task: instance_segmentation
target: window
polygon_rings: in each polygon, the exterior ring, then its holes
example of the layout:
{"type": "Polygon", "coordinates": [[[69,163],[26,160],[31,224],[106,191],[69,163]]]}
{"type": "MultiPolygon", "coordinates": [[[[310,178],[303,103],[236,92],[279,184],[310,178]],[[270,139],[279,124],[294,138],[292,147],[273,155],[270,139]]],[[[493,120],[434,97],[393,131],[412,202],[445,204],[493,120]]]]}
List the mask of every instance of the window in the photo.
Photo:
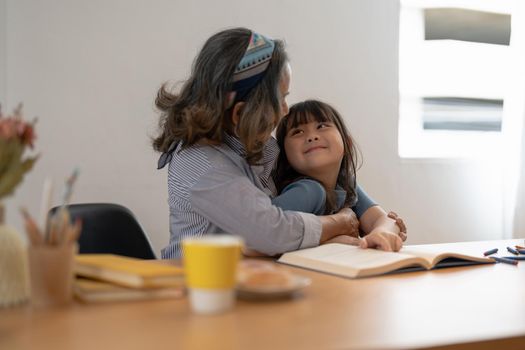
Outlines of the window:
{"type": "Polygon", "coordinates": [[[402,0],[400,18],[399,69],[400,112],[399,129],[399,153],[402,158],[439,157],[460,157],[486,153],[487,151],[496,152],[500,142],[503,121],[506,117],[506,101],[509,94],[509,77],[512,73],[511,60],[512,1],[444,1],[402,0]]]}
{"type": "Polygon", "coordinates": [[[491,131],[500,132],[503,109],[503,99],[497,99],[467,98],[453,97],[423,97],[419,103],[423,106],[422,113],[423,130],[452,130],[475,131],[491,131]]]}

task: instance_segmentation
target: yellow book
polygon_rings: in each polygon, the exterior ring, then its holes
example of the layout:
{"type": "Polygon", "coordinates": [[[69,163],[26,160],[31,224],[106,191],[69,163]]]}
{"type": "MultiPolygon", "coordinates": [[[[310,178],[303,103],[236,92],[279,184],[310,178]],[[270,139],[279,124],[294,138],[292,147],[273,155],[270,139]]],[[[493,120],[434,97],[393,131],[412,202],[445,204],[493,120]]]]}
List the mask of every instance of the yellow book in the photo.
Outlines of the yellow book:
{"type": "Polygon", "coordinates": [[[352,278],[365,277],[389,273],[425,269],[429,270],[434,268],[489,263],[495,262],[488,257],[483,256],[483,252],[489,249],[494,248],[490,242],[467,242],[460,243],[404,246],[400,252],[387,252],[374,249],[364,249],[354,246],[334,243],[286,253],[279,258],[278,262],[326,273],[352,278]]]}
{"type": "Polygon", "coordinates": [[[181,298],[184,294],[184,287],[153,288],[141,289],[124,287],[111,283],[100,281],[81,278],[78,278],[74,281],[73,288],[75,296],[81,301],[86,303],[97,302],[130,301],[155,299],[174,298],[181,298]]]}
{"type": "Polygon", "coordinates": [[[92,278],[117,284],[128,287],[139,288],[179,287],[184,285],[184,277],[182,267],[169,265],[155,260],[145,260],[109,254],[80,254],[75,257],[75,273],[80,276],[92,278]]]}

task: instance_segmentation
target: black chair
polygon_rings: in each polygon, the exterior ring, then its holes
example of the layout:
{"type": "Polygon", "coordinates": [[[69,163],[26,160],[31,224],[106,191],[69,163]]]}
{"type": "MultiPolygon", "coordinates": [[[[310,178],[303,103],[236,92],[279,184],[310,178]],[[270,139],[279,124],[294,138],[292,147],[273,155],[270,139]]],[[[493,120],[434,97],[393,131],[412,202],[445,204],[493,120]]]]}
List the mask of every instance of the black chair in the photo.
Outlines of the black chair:
{"type": "MultiPolygon", "coordinates": [[[[73,204],[68,206],[72,221],[78,218],[82,218],[82,231],[78,242],[80,254],[95,253],[100,253],[115,254],[144,259],[156,259],[155,255],[147,236],[133,214],[130,210],[120,205],[107,203],[88,203],[84,204],[73,204]]],[[[55,207],[50,210],[50,215],[53,215],[60,207],[55,207]]]]}

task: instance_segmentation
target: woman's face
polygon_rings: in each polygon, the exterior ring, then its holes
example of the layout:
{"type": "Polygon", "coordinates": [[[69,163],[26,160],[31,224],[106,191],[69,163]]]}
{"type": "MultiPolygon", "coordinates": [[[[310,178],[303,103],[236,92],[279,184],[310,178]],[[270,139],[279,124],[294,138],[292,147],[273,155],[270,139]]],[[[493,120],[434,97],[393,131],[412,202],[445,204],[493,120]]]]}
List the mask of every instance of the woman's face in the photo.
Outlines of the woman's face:
{"type": "MultiPolygon", "coordinates": [[[[280,121],[284,116],[288,114],[289,110],[288,102],[287,101],[287,97],[289,94],[291,79],[291,68],[288,62],[284,68],[281,78],[279,82],[279,91],[281,102],[280,107],[280,111],[278,116],[280,121]]],[[[231,122],[234,130],[232,132],[237,136],[235,129],[239,122],[239,116],[241,109],[245,102],[237,102],[232,108],[231,122]]],[[[265,142],[272,136],[265,133],[260,135],[259,134],[259,138],[265,142]]],[[[235,95],[234,94],[230,99],[234,99],[235,95]]]]}
{"type": "Polygon", "coordinates": [[[281,109],[280,113],[279,120],[283,117],[289,113],[289,107],[287,101],[287,97],[289,93],[291,81],[291,68],[289,63],[287,63],[284,69],[282,78],[279,83],[279,89],[281,96],[281,109]]]}
{"type": "Polygon", "coordinates": [[[290,129],[285,136],[284,143],[284,147],[288,161],[293,168],[298,172],[304,175],[316,178],[321,174],[328,172],[333,172],[338,173],[344,154],[344,144],[340,133],[335,124],[330,122],[322,122],[312,121],[290,129]]]}

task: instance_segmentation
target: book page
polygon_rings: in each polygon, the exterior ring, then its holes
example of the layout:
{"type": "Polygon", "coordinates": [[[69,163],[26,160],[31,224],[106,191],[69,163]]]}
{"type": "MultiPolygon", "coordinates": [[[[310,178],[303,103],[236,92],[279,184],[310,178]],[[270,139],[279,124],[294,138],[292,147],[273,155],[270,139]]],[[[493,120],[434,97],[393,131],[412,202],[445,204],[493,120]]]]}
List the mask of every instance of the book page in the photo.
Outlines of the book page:
{"type": "Polygon", "coordinates": [[[474,242],[463,242],[461,243],[450,243],[426,245],[418,245],[406,246],[402,248],[401,252],[407,254],[423,258],[429,262],[430,266],[435,266],[443,259],[451,257],[463,259],[468,261],[483,262],[492,262],[492,260],[487,257],[483,256],[483,252],[488,249],[483,248],[487,245],[472,244],[474,242]]]}
{"type": "Polygon", "coordinates": [[[337,252],[329,252],[334,249],[327,249],[328,254],[322,258],[322,261],[349,266],[360,270],[374,268],[380,266],[388,265],[411,258],[411,256],[400,253],[386,252],[374,249],[363,249],[353,246],[345,246],[346,249],[343,249],[337,252]]]}
{"type": "MultiPolygon", "coordinates": [[[[495,263],[488,257],[483,256],[483,252],[496,247],[494,241],[480,241],[478,242],[465,242],[427,245],[412,245],[404,246],[401,251],[396,253],[370,249],[362,249],[358,247],[341,244],[327,244],[312,248],[286,253],[277,261],[296,266],[352,278],[382,274],[406,268],[419,267],[430,269],[434,267],[459,266],[481,263],[495,263]]],[[[501,251],[505,251],[505,247],[500,247],[501,251]]],[[[508,245],[512,245],[512,241],[508,241],[508,245]]]]}
{"type": "Polygon", "coordinates": [[[423,259],[401,253],[387,252],[381,251],[374,249],[362,249],[355,246],[333,243],[335,244],[328,244],[313,248],[301,250],[284,254],[279,260],[279,262],[344,276],[349,277],[356,277],[367,276],[389,272],[405,267],[416,265],[421,265],[422,267],[429,268],[428,263],[423,259]]]}

